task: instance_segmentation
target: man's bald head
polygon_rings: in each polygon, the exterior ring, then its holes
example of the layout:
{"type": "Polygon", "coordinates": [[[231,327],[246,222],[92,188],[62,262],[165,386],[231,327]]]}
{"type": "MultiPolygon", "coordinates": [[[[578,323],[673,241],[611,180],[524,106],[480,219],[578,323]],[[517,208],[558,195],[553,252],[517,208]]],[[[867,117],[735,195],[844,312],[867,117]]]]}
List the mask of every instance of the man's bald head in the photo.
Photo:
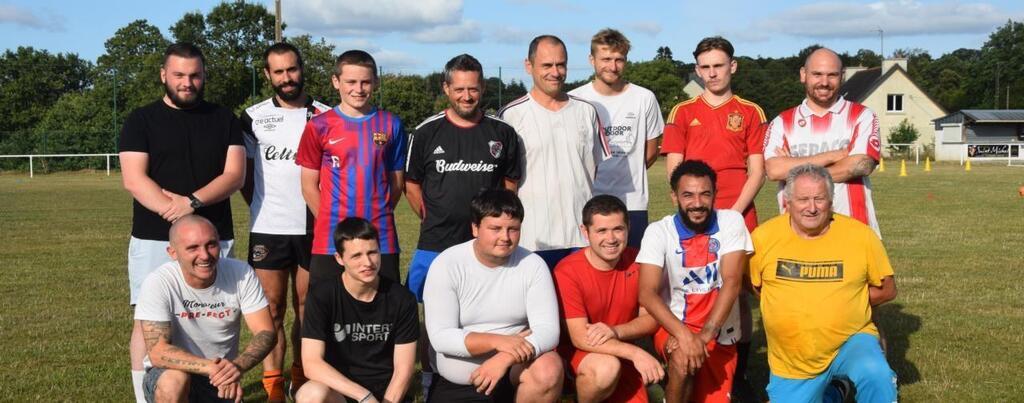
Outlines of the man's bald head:
{"type": "Polygon", "coordinates": [[[830,108],[838,100],[839,92],[842,82],[842,62],[838,55],[829,48],[818,48],[810,53],[806,58],[804,66],[800,70],[800,79],[805,87],[805,93],[812,109],[817,115],[830,108]]]}
{"type": "Polygon", "coordinates": [[[842,68],[842,60],[836,52],[828,48],[822,47],[811,52],[805,60],[804,66],[805,68],[822,63],[827,63],[834,64],[840,71],[842,68]]]}
{"type": "Polygon", "coordinates": [[[219,235],[215,226],[206,218],[195,214],[191,214],[182,217],[175,221],[171,226],[169,232],[169,243],[174,246],[182,231],[192,228],[197,225],[208,227],[216,236],[219,241],[219,235]]]}

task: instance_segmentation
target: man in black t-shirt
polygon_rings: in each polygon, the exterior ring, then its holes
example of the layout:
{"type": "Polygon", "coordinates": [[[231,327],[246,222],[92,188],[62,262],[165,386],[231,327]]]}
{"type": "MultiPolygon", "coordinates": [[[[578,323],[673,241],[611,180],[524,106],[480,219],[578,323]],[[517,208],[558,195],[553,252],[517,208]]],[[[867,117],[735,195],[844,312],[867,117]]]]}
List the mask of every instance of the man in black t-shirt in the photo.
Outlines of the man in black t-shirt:
{"type": "Polygon", "coordinates": [[[334,233],[335,258],[344,269],[336,281],[314,282],[311,286],[306,302],[301,345],[303,367],[308,380],[296,393],[296,402],[338,401],[342,398],[361,403],[383,401],[398,402],[403,401],[415,369],[416,341],[419,336],[419,318],[415,298],[406,288],[379,275],[380,257],[377,229],[364,218],[350,217],[338,223],[334,233]]]}
{"type": "MultiPolygon", "coordinates": [[[[165,97],[133,111],[123,127],[119,143],[119,156],[124,187],[134,197],[132,231],[129,247],[128,265],[130,288],[130,303],[134,306],[143,280],[154,269],[171,260],[167,253],[169,227],[175,220],[193,213],[210,219],[221,236],[221,252],[224,257],[230,255],[233,242],[233,228],[229,197],[243,185],[245,171],[245,154],[240,123],[231,111],[203,100],[205,76],[205,61],[202,52],[192,44],[176,42],[165,50],[160,77],[165,86],[165,97]]],[[[140,325],[136,320],[131,336],[130,353],[136,400],[142,402],[143,359],[146,351],[140,325]]]]}
{"type": "Polygon", "coordinates": [[[430,264],[439,253],[451,246],[473,239],[470,223],[469,201],[482,190],[503,187],[514,191],[520,175],[522,157],[517,134],[511,126],[496,118],[484,115],[480,103],[484,89],[482,67],[476,59],[466,53],[452,58],[445,66],[443,89],[450,102],[449,108],[427,119],[416,128],[410,140],[405,179],[407,200],[412,208],[422,219],[419,241],[411,263],[406,285],[422,303],[423,286],[430,264]]]}

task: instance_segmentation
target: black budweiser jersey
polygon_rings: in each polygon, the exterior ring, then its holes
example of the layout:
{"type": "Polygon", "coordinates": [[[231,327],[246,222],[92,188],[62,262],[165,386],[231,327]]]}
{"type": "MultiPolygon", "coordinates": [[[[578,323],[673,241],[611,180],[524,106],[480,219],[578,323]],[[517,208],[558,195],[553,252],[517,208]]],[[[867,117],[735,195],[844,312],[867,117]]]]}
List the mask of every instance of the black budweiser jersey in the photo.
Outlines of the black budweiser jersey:
{"type": "Polygon", "coordinates": [[[516,181],[520,178],[522,157],[518,137],[512,127],[498,118],[486,116],[473,126],[463,127],[455,124],[447,118],[446,112],[441,112],[427,119],[417,127],[411,138],[408,152],[406,178],[421,185],[425,212],[417,248],[430,251],[442,251],[449,247],[472,239],[469,203],[474,196],[484,189],[501,187],[505,178],[516,181]]]}

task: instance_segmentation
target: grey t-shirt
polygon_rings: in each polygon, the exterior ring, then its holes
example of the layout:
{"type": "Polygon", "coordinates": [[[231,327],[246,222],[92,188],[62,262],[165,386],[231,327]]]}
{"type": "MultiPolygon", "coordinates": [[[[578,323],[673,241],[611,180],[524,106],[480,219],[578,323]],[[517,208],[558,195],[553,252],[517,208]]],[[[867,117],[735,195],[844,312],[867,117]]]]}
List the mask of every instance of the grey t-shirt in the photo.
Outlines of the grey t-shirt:
{"type": "Polygon", "coordinates": [[[513,335],[529,328],[533,333],[525,338],[534,346],[537,355],[554,349],[559,339],[559,319],[557,299],[549,269],[540,257],[519,246],[504,266],[490,268],[480,263],[473,251],[473,240],[452,247],[439,254],[430,267],[424,288],[424,303],[425,321],[438,371],[448,381],[464,385],[469,384],[470,374],[492,355],[472,357],[466,348],[465,337],[471,332],[513,335]]]}
{"type": "Polygon", "coordinates": [[[223,258],[218,261],[216,278],[214,284],[204,289],[195,289],[185,283],[179,263],[174,261],[162,265],[147,277],[142,286],[135,310],[135,320],[171,322],[171,343],[197,356],[209,359],[220,357],[232,359],[238,355],[241,316],[260,310],[268,305],[254,271],[245,263],[231,258],[223,258]]]}

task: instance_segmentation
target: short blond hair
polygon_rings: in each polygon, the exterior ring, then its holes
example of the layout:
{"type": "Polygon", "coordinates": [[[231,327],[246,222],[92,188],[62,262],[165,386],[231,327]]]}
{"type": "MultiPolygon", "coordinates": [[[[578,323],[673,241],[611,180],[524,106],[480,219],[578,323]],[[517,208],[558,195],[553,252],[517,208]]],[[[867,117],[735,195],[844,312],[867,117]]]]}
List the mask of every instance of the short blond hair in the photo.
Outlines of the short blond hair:
{"type": "Polygon", "coordinates": [[[626,56],[631,48],[630,42],[620,31],[609,28],[605,28],[596,33],[592,38],[591,43],[591,54],[594,54],[599,46],[607,46],[613,51],[621,53],[626,56]]]}

